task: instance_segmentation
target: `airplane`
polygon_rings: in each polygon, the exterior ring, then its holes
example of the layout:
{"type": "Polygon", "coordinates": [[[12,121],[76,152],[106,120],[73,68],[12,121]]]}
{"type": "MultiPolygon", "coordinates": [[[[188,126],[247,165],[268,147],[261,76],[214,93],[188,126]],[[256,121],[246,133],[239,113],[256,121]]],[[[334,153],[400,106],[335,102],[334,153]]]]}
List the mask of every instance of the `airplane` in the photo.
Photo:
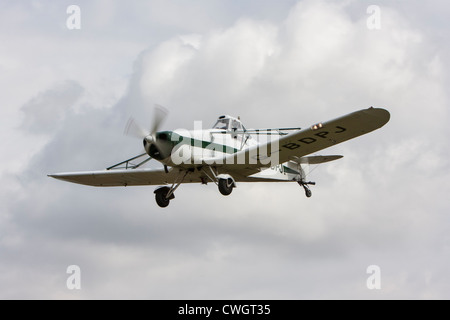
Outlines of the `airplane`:
{"type": "Polygon", "coordinates": [[[310,187],[316,182],[306,181],[307,170],[309,165],[319,164],[340,159],[343,155],[310,155],[324,149],[371,132],[384,126],[390,120],[390,114],[386,109],[372,107],[360,110],[329,121],[316,123],[304,129],[294,128],[245,129],[240,119],[227,115],[220,116],[211,129],[162,131],[157,131],[168,112],[162,107],[155,105],[153,127],[149,130],[145,130],[132,118],[128,121],[125,132],[140,137],[146,152],[99,171],[72,172],[51,174],[50,177],[65,181],[84,185],[100,187],[156,185],[161,186],[154,190],[156,203],[164,209],[175,197],[174,192],[182,183],[197,183],[206,184],[211,182],[217,185],[220,193],[225,196],[230,195],[239,182],[297,182],[304,190],[308,199],[312,194],[310,187]],[[151,158],[162,163],[162,168],[158,169],[143,167],[151,158]]]}

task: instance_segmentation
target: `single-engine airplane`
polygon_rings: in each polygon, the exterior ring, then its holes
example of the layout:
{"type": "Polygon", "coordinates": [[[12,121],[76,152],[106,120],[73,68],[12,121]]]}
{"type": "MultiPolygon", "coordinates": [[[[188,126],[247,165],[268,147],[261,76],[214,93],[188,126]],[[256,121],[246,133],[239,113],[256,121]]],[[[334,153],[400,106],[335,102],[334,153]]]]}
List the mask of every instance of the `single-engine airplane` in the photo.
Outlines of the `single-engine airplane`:
{"type": "Polygon", "coordinates": [[[316,183],[306,181],[307,165],[318,164],[340,159],[342,155],[310,155],[318,151],[371,132],[385,125],[390,120],[390,113],[384,109],[372,107],[351,113],[333,120],[314,124],[305,129],[297,128],[280,128],[247,130],[239,119],[226,115],[219,117],[212,129],[200,130],[157,131],[167,112],[162,107],[156,106],[153,127],[148,131],[143,129],[131,118],[127,124],[126,133],[133,133],[142,139],[145,152],[100,171],[71,172],[48,175],[57,179],[80,184],[99,187],[153,185],[163,185],[154,191],[156,202],[161,207],[167,207],[174,197],[174,191],[183,183],[197,183],[206,184],[211,181],[216,184],[221,194],[227,196],[241,182],[296,182],[303,187],[307,198],[312,196],[309,186],[316,183]],[[153,158],[162,164],[162,169],[153,169],[141,167],[153,158]],[[259,141],[260,135],[267,137],[263,143],[259,141]]]}

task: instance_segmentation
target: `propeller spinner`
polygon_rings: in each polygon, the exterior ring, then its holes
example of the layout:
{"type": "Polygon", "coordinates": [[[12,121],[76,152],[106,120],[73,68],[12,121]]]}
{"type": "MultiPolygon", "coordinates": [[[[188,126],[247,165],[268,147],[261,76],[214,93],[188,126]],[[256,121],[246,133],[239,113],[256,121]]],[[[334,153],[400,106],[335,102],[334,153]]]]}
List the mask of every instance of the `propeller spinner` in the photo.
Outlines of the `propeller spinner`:
{"type": "Polygon", "coordinates": [[[128,121],[124,133],[127,135],[137,137],[143,140],[143,144],[146,152],[152,157],[156,159],[161,159],[161,152],[163,148],[162,143],[157,136],[157,132],[160,126],[167,116],[168,112],[165,108],[159,105],[155,105],[154,111],[153,124],[150,130],[148,131],[138,124],[131,116],[128,121]]]}

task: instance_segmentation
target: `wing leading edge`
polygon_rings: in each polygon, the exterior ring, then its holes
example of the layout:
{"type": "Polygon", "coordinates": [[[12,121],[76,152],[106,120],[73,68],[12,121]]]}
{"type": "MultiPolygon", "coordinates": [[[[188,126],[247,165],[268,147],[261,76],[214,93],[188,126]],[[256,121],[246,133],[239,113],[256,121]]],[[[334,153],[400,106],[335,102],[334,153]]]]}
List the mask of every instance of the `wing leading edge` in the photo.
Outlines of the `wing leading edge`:
{"type": "MultiPolygon", "coordinates": [[[[49,175],[49,177],[69,182],[92,186],[102,187],[125,186],[154,185],[162,185],[174,183],[179,175],[179,170],[172,170],[167,173],[162,169],[121,169],[119,170],[107,170],[95,171],[77,172],[61,173],[49,175]]],[[[186,182],[193,182],[186,178],[186,182]]]]}

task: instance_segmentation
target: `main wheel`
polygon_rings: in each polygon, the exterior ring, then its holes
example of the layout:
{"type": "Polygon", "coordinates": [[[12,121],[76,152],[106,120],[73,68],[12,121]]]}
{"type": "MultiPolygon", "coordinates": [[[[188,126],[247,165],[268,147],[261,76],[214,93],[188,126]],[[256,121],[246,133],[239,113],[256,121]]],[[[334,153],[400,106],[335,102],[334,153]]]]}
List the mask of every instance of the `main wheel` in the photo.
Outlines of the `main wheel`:
{"type": "Polygon", "coordinates": [[[219,179],[218,184],[219,190],[221,194],[225,196],[230,195],[233,189],[234,185],[233,180],[229,178],[227,179],[219,179]]]}
{"type": "Polygon", "coordinates": [[[155,190],[155,199],[158,205],[163,208],[168,206],[170,202],[170,198],[174,198],[172,196],[168,198],[166,197],[170,189],[171,188],[165,187],[155,190]]]}

